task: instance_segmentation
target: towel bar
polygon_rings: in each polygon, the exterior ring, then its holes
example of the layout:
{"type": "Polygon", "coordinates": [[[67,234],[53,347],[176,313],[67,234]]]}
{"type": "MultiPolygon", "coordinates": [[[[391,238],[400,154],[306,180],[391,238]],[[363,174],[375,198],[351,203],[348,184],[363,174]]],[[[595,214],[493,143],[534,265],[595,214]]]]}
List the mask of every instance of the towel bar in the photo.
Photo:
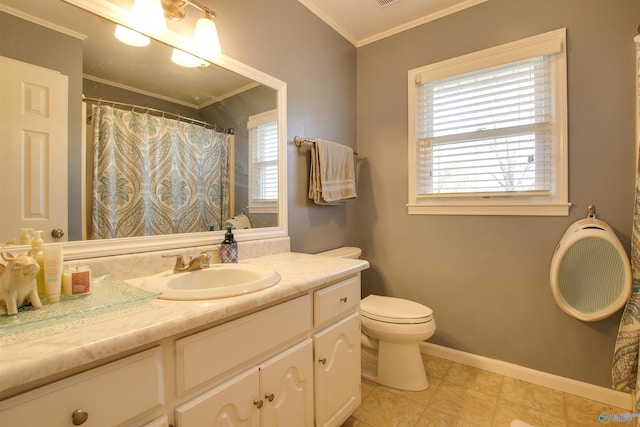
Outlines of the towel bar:
{"type": "MultiPolygon", "coordinates": [[[[306,137],[304,138],[296,136],[295,136],[293,140],[294,144],[299,148],[304,148],[302,147],[306,145],[304,144],[315,144],[315,139],[310,138],[306,137]]],[[[354,155],[358,155],[359,154],[355,151],[354,150],[354,155]]]]}

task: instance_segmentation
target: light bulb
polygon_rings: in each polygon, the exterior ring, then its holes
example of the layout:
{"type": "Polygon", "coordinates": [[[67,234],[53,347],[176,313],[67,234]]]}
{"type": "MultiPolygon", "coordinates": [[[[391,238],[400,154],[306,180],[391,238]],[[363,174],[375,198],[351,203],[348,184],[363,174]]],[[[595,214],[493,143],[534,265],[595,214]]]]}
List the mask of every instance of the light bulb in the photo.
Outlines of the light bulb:
{"type": "Polygon", "coordinates": [[[166,23],[162,6],[161,0],[135,0],[131,14],[132,25],[142,30],[142,31],[154,34],[160,33],[166,30],[166,23]]]}
{"type": "Polygon", "coordinates": [[[210,64],[200,58],[183,51],[179,49],[174,48],[172,53],[171,60],[178,65],[185,67],[191,68],[200,67],[206,67],[210,64]]]}
{"type": "Polygon", "coordinates": [[[136,47],[143,47],[149,45],[150,41],[150,38],[138,32],[122,26],[118,24],[114,33],[116,38],[122,42],[128,45],[136,47]]]}
{"type": "Polygon", "coordinates": [[[215,57],[221,53],[221,48],[216,26],[210,14],[205,12],[202,17],[197,20],[193,38],[194,49],[205,57],[215,57]]]}

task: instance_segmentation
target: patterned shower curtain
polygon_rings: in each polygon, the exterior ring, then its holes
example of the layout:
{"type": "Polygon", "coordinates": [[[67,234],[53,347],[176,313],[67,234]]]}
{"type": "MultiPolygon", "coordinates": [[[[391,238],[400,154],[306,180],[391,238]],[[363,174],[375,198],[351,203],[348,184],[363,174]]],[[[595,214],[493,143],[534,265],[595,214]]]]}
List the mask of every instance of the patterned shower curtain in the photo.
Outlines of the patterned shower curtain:
{"type": "MultiPolygon", "coordinates": [[[[631,242],[631,260],[633,281],[632,294],[625,307],[622,318],[615,347],[612,372],[613,388],[627,392],[635,392],[634,401],[634,413],[640,409],[640,379],[638,375],[638,365],[640,334],[640,169],[640,157],[637,157],[636,172],[636,189],[631,242]]],[[[636,96],[636,156],[640,155],[640,74],[640,35],[635,37],[636,53],[636,81],[637,85],[636,96]]],[[[640,425],[640,419],[634,418],[635,426],[640,425]]]]}
{"type": "Polygon", "coordinates": [[[92,203],[92,239],[156,235],[206,231],[212,225],[219,231],[225,218],[229,217],[229,147],[231,136],[194,124],[99,104],[93,106],[94,130],[93,198],[92,203]]]}

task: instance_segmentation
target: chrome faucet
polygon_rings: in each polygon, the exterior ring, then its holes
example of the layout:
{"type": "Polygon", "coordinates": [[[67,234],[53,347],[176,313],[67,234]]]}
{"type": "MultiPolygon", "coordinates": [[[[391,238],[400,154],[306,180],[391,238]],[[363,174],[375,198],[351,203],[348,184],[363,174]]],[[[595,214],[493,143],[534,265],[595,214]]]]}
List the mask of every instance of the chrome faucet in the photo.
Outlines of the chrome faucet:
{"type": "Polygon", "coordinates": [[[210,248],[208,249],[204,249],[199,255],[190,257],[189,261],[185,263],[183,255],[179,254],[172,254],[162,255],[163,258],[169,258],[176,257],[176,262],[172,272],[177,273],[198,270],[210,267],[211,263],[211,252],[220,249],[218,248],[210,248]]]}

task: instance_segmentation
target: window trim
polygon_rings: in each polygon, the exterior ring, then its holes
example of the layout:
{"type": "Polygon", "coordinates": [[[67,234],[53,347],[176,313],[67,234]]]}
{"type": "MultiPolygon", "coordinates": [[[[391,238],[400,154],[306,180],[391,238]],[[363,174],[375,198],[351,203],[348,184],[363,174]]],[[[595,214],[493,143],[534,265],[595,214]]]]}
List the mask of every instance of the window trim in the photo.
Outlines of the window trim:
{"type": "Polygon", "coordinates": [[[452,215],[524,215],[547,216],[568,216],[571,203],[568,202],[568,125],[567,102],[566,27],[553,31],[414,69],[408,71],[408,201],[407,206],[409,214],[452,215]],[[512,197],[508,195],[500,195],[488,197],[481,195],[465,198],[451,197],[420,198],[416,191],[417,160],[416,155],[416,103],[417,99],[416,82],[426,78],[434,80],[513,62],[550,53],[556,53],[553,64],[555,107],[554,133],[555,137],[554,146],[555,153],[554,190],[550,196],[512,197]]]}

